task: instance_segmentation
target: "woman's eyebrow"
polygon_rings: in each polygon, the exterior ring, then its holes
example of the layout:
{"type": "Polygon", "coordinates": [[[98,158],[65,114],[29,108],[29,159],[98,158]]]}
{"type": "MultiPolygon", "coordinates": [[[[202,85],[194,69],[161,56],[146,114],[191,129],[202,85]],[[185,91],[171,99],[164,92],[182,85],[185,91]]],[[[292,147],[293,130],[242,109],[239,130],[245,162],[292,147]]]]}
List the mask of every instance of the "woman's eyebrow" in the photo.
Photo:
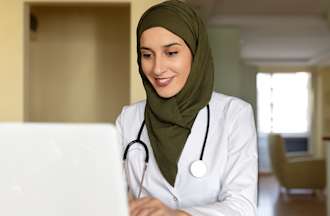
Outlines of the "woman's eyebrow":
{"type": "Polygon", "coordinates": [[[179,43],[176,42],[172,43],[162,46],[167,48],[175,45],[183,46],[179,43]]]}
{"type": "MultiPolygon", "coordinates": [[[[166,48],[176,45],[182,46],[182,44],[175,42],[173,43],[172,43],[164,45],[162,46],[166,48]]],[[[140,50],[147,50],[152,51],[152,49],[144,46],[142,46],[141,45],[140,50]]]]}
{"type": "Polygon", "coordinates": [[[152,50],[150,48],[146,47],[142,47],[144,46],[140,47],[140,50],[144,49],[145,50],[152,50]]]}

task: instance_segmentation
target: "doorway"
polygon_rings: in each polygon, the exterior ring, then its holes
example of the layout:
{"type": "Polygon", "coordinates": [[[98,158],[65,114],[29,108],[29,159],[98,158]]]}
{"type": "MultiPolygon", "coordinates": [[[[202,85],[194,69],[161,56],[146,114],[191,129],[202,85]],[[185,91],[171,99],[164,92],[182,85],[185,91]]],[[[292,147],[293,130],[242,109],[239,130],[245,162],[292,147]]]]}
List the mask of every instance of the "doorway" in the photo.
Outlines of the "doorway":
{"type": "Polygon", "coordinates": [[[28,4],[25,19],[29,20],[26,32],[26,54],[25,91],[24,120],[32,122],[114,122],[122,107],[129,103],[130,42],[130,5],[121,3],[103,4],[39,4],[28,4]]]}

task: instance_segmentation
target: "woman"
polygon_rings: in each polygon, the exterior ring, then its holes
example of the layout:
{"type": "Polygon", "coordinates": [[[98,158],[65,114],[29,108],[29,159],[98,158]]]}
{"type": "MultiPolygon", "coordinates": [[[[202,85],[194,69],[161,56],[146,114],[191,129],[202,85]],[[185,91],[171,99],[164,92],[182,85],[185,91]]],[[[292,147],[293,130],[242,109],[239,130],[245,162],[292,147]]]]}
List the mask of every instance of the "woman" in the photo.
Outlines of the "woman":
{"type": "Polygon", "coordinates": [[[200,18],[192,8],[183,2],[172,0],[154,6],[147,10],[141,18],[137,30],[137,46],[139,71],[146,91],[147,100],[125,107],[116,122],[122,138],[126,164],[125,168],[128,185],[134,198],[129,204],[131,216],[158,215],[206,215],[233,216],[238,215],[251,216],[256,214],[257,163],[256,134],[251,106],[239,99],[213,92],[213,78],[214,68],[205,27],[200,18]],[[144,169],[145,160],[149,161],[147,170],[144,169]],[[130,142],[138,138],[138,142],[130,142]],[[149,159],[145,158],[148,151],[149,159]],[[139,141],[145,142],[144,146],[139,141]]]}

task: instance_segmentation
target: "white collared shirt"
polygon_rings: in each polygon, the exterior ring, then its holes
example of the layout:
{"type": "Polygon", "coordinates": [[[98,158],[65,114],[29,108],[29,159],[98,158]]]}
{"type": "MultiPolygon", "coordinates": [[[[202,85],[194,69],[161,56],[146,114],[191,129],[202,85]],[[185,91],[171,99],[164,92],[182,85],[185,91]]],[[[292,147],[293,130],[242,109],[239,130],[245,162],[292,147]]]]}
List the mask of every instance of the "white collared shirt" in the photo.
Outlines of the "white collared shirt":
{"type": "MultiPolygon", "coordinates": [[[[224,216],[256,216],[257,186],[257,150],[256,133],[252,109],[249,104],[239,99],[214,92],[209,103],[210,109],[210,126],[203,159],[207,166],[207,174],[201,178],[197,178],[191,175],[190,170],[191,163],[199,159],[201,152],[207,124],[207,111],[206,106],[198,113],[189,136],[184,147],[178,163],[178,170],[174,187],[169,184],[162,175],[156,163],[145,126],[142,132],[141,138],[147,145],[150,157],[148,166],[143,184],[142,197],[147,196],[156,197],[170,207],[181,209],[193,215],[224,216]]],[[[144,119],[145,100],[132,105],[124,107],[116,122],[117,127],[121,135],[121,140],[124,150],[130,141],[137,139],[138,132],[144,119]]],[[[127,161],[127,181],[133,194],[137,196],[144,166],[145,150],[140,144],[134,144],[129,151],[127,161]]]]}

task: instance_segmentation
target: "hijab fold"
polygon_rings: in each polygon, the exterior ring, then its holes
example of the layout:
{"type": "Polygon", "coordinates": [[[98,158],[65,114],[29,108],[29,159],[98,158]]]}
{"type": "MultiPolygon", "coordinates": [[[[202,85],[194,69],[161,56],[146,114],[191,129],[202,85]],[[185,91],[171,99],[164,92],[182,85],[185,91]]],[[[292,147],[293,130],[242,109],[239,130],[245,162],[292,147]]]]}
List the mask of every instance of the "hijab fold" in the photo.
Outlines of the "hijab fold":
{"type": "Polygon", "coordinates": [[[214,67],[205,27],[201,19],[192,7],[183,2],[176,0],[170,0],[156,5],[150,8],[142,15],[137,28],[137,45],[138,61],[139,70],[147,96],[145,111],[145,121],[152,149],[159,168],[162,174],[169,184],[174,186],[177,173],[177,164],[184,146],[191,131],[192,126],[199,111],[208,104],[212,94],[213,86],[214,67]],[[193,57],[190,73],[183,89],[177,94],[170,98],[163,98],[158,95],[142,71],[140,47],[140,39],[143,32],[151,27],[162,27],[173,33],[183,39],[190,49],[193,57]]]}

